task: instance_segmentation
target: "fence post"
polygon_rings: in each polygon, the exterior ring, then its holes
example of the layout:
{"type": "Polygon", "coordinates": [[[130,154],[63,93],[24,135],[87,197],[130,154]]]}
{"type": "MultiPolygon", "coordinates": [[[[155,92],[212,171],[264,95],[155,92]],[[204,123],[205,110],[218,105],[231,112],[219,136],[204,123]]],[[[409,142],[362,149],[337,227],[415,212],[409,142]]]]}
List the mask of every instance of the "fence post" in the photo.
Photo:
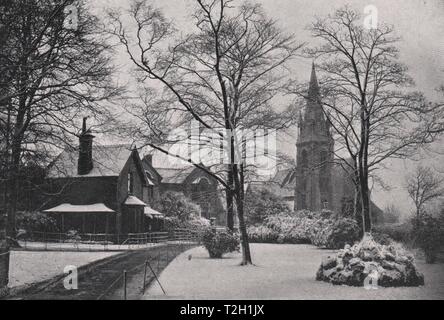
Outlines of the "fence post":
{"type": "Polygon", "coordinates": [[[147,268],[148,266],[148,260],[145,261],[144,271],[143,286],[143,294],[145,293],[146,283],[147,268]]]}
{"type": "Polygon", "coordinates": [[[123,288],[124,300],[127,300],[127,272],[125,269],[123,272],[123,288]]]}

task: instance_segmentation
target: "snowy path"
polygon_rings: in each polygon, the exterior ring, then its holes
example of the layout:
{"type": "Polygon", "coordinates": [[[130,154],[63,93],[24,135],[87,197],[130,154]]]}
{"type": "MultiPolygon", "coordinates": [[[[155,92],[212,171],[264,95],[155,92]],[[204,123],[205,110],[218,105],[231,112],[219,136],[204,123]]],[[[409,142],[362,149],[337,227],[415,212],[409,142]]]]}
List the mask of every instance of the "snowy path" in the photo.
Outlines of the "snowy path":
{"type": "Polygon", "coordinates": [[[366,290],[362,288],[335,286],[315,280],[315,274],[323,256],[333,252],[328,250],[321,250],[309,245],[288,245],[252,244],[253,259],[256,266],[240,267],[240,254],[232,254],[221,260],[208,259],[205,249],[201,247],[190,250],[177,257],[164,271],[159,279],[168,294],[164,296],[158,284],[154,282],[143,299],[444,299],[444,264],[426,265],[422,262],[418,262],[419,270],[425,274],[426,286],[417,288],[381,288],[377,290],[366,290]],[[193,259],[188,260],[191,254],[193,259]]]}

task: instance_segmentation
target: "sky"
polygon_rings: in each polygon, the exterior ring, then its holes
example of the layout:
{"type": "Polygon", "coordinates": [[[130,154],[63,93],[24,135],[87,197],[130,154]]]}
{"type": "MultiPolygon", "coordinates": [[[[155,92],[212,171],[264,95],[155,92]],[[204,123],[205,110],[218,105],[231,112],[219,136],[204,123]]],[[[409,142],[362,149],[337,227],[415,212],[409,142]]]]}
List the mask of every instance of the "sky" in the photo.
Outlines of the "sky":
{"type": "MultiPolygon", "coordinates": [[[[331,13],[336,9],[346,4],[350,5],[364,14],[364,8],[369,5],[373,5],[377,8],[379,21],[394,25],[397,34],[403,40],[399,43],[400,55],[400,60],[408,66],[410,74],[416,82],[416,88],[424,92],[429,99],[437,99],[436,88],[444,83],[444,0],[376,0],[372,1],[354,0],[258,0],[263,6],[266,13],[271,17],[277,20],[282,29],[289,33],[293,33],[300,42],[312,43],[312,39],[306,28],[313,20],[315,16],[324,16],[331,13]]],[[[418,162],[398,160],[391,160],[386,163],[386,169],[381,170],[379,174],[391,190],[383,190],[376,186],[373,193],[374,200],[382,208],[391,203],[396,203],[401,210],[405,213],[412,211],[412,204],[409,200],[404,189],[405,173],[411,170],[418,162]]],[[[173,20],[180,32],[187,33],[193,26],[189,16],[194,6],[194,0],[151,0],[154,5],[163,9],[166,16],[173,20]]],[[[292,62],[290,68],[294,74],[292,78],[301,82],[308,81],[312,61],[299,58],[292,62]]],[[[91,4],[99,13],[103,13],[105,8],[126,8],[132,0],[96,0],[91,4]]],[[[443,156],[429,153],[423,155],[420,162],[431,165],[444,173],[443,156]]],[[[281,148],[291,155],[295,155],[295,136],[291,134],[281,139],[281,148]]],[[[122,79],[129,75],[130,65],[124,54],[116,54],[116,63],[121,67],[122,79]]],[[[435,144],[434,149],[442,149],[442,141],[435,144]]]]}

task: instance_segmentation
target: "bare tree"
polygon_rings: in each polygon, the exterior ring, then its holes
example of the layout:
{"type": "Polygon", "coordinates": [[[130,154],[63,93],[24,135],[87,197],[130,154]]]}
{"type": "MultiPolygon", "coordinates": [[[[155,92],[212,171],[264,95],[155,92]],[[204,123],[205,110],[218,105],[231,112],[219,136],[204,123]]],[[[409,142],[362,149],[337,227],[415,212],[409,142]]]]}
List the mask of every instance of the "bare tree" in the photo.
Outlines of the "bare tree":
{"type": "Polygon", "coordinates": [[[425,205],[444,196],[444,179],[438,175],[435,171],[428,167],[422,166],[418,166],[413,173],[407,176],[406,181],[406,188],[408,193],[410,197],[414,203],[416,210],[416,217],[419,218],[423,214],[425,209],[425,205]]]}
{"type": "MultiPolygon", "coordinates": [[[[444,133],[444,101],[442,100],[439,102],[429,102],[427,105],[427,111],[426,116],[430,118],[428,124],[427,130],[431,136],[435,137],[440,136],[444,133]]],[[[441,99],[444,99],[444,85],[442,85],[436,90],[441,97],[441,99]]]]}
{"type": "Polygon", "coordinates": [[[112,70],[108,54],[109,46],[98,40],[98,20],[90,14],[82,1],[63,0],[57,1],[29,0],[21,0],[7,3],[0,22],[5,31],[0,54],[0,71],[2,83],[0,101],[0,124],[2,134],[5,175],[2,179],[6,190],[7,234],[10,239],[15,238],[15,215],[19,192],[20,168],[28,158],[50,161],[49,157],[54,156],[56,151],[70,144],[77,131],[75,122],[82,116],[87,114],[98,118],[107,114],[106,109],[100,107],[100,102],[109,99],[119,92],[113,88],[110,78],[112,70]],[[75,16],[67,17],[67,10],[71,8],[75,16]],[[67,26],[67,18],[73,19],[73,26],[67,26]]]}
{"type": "MultiPolygon", "coordinates": [[[[429,109],[425,105],[425,100],[422,94],[412,90],[414,83],[408,75],[406,66],[398,61],[399,51],[396,45],[399,39],[395,36],[393,27],[381,24],[375,29],[366,30],[362,23],[361,16],[354,10],[347,6],[336,11],[325,18],[318,18],[309,28],[314,38],[320,41],[320,45],[307,50],[307,55],[317,60],[317,66],[322,72],[321,86],[323,90],[322,105],[333,130],[337,144],[336,154],[353,178],[359,202],[355,203],[360,207],[364,233],[371,231],[369,178],[376,175],[376,170],[381,167],[387,158],[403,158],[411,156],[419,147],[434,140],[434,136],[425,130],[430,124],[432,117],[428,116],[429,109]]],[[[294,92],[301,93],[297,88],[294,92]]]]}
{"type": "MultiPolygon", "coordinates": [[[[229,227],[233,227],[233,220],[230,214],[234,207],[231,199],[235,200],[242,242],[243,264],[251,264],[251,258],[244,216],[244,192],[245,166],[243,154],[245,149],[246,139],[238,135],[239,129],[272,128],[285,125],[282,115],[271,108],[271,100],[283,86],[285,75],[285,64],[292,59],[299,48],[292,35],[285,35],[276,25],[275,21],[266,17],[260,6],[247,3],[236,5],[235,1],[225,0],[203,1],[197,0],[194,15],[195,31],[178,40],[174,39],[174,27],[165,18],[160,11],[152,7],[145,1],[135,1],[128,14],[135,28],[131,29],[117,12],[112,12],[108,15],[113,26],[112,33],[118,37],[139,73],[138,81],[154,80],[161,84],[164,90],[154,102],[149,98],[143,97],[142,113],[134,114],[146,125],[139,134],[148,145],[167,154],[178,156],[161,147],[167,140],[168,132],[182,124],[193,120],[200,124],[199,134],[208,137],[213,137],[217,148],[223,143],[228,151],[227,170],[209,170],[199,162],[187,157],[182,158],[213,175],[227,191],[228,217],[229,227]]],[[[193,138],[187,134],[186,139],[193,138]]]]}

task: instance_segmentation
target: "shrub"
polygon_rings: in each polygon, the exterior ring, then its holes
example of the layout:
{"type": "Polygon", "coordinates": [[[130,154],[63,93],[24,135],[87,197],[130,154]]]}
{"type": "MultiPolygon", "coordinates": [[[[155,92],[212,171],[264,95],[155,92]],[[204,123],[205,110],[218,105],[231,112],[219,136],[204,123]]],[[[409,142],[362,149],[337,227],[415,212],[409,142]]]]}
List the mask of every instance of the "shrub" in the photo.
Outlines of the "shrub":
{"type": "Polygon", "coordinates": [[[81,241],[81,237],[78,231],[76,230],[69,230],[66,234],[67,238],[66,242],[77,242],[81,241]]]}
{"type": "Polygon", "coordinates": [[[251,228],[250,235],[256,241],[264,241],[265,237],[269,241],[274,241],[277,234],[276,242],[281,243],[292,243],[296,244],[306,243],[310,243],[320,247],[335,249],[341,248],[347,243],[352,244],[359,239],[359,229],[358,225],[353,219],[341,218],[337,218],[332,211],[324,210],[317,212],[311,212],[307,210],[303,210],[293,213],[288,213],[280,214],[268,217],[265,221],[265,225],[257,228],[251,228]]]}
{"type": "Polygon", "coordinates": [[[202,231],[210,226],[210,221],[207,219],[202,217],[194,216],[187,220],[183,221],[179,219],[176,217],[166,217],[164,226],[166,230],[182,229],[201,230],[203,230],[202,231]]]}
{"type": "Polygon", "coordinates": [[[408,252],[398,243],[394,243],[388,246],[382,245],[375,242],[372,236],[364,236],[364,238],[353,246],[347,245],[334,255],[330,256],[324,258],[316,275],[316,280],[329,282],[336,285],[365,286],[369,284],[365,281],[371,276],[378,281],[376,285],[384,287],[415,286],[424,285],[424,277],[418,270],[415,264],[413,255],[408,252]]]}
{"type": "Polygon", "coordinates": [[[247,231],[250,242],[261,243],[276,243],[280,234],[277,231],[270,228],[266,226],[260,225],[262,226],[253,226],[248,228],[247,231]]]}
{"type": "Polygon", "coordinates": [[[278,236],[277,242],[282,243],[309,243],[309,239],[308,230],[313,220],[298,212],[293,214],[281,214],[269,217],[266,220],[266,226],[271,229],[278,233],[279,237],[278,236]]]}
{"type": "Polygon", "coordinates": [[[246,220],[249,225],[255,225],[263,223],[267,217],[290,212],[289,208],[282,199],[278,197],[267,189],[263,189],[247,193],[245,201],[245,214],[246,220]]]}
{"type": "Polygon", "coordinates": [[[410,237],[412,230],[412,225],[409,223],[397,223],[395,224],[387,224],[377,225],[373,228],[375,232],[385,234],[395,241],[400,242],[407,243],[410,241],[411,237],[410,237]]]}
{"type": "Polygon", "coordinates": [[[323,247],[327,247],[328,227],[332,222],[328,219],[319,218],[312,220],[312,221],[307,230],[308,235],[310,243],[316,246],[323,247]]]}
{"type": "Polygon", "coordinates": [[[240,243],[239,238],[234,234],[229,233],[225,231],[218,231],[208,228],[203,232],[201,240],[204,246],[207,250],[209,254],[210,258],[221,258],[224,254],[235,251],[239,251],[239,247],[240,243]]]}
{"type": "Polygon", "coordinates": [[[353,245],[357,241],[360,239],[359,235],[360,231],[359,227],[357,223],[354,219],[344,218],[340,218],[335,222],[331,226],[327,227],[327,247],[331,249],[341,249],[347,244],[353,245]]]}
{"type": "Polygon", "coordinates": [[[444,239],[444,231],[440,223],[440,220],[430,215],[425,214],[418,218],[414,222],[414,227],[412,232],[414,239],[414,243],[420,247],[424,251],[427,264],[428,263],[435,263],[439,250],[444,239]]]}
{"type": "Polygon", "coordinates": [[[393,239],[388,236],[387,234],[376,231],[374,231],[371,233],[374,240],[376,242],[381,245],[385,245],[387,246],[392,244],[393,243],[393,239]]]}
{"type": "Polygon", "coordinates": [[[191,200],[181,193],[167,192],[162,195],[160,199],[154,203],[153,208],[158,211],[164,213],[167,217],[171,218],[176,219],[183,222],[200,216],[200,210],[199,206],[191,201],[191,200]]]}
{"type": "Polygon", "coordinates": [[[40,212],[19,212],[17,215],[17,219],[16,221],[18,229],[24,230],[24,233],[35,232],[58,232],[57,224],[55,219],[44,213],[40,212]]]}

